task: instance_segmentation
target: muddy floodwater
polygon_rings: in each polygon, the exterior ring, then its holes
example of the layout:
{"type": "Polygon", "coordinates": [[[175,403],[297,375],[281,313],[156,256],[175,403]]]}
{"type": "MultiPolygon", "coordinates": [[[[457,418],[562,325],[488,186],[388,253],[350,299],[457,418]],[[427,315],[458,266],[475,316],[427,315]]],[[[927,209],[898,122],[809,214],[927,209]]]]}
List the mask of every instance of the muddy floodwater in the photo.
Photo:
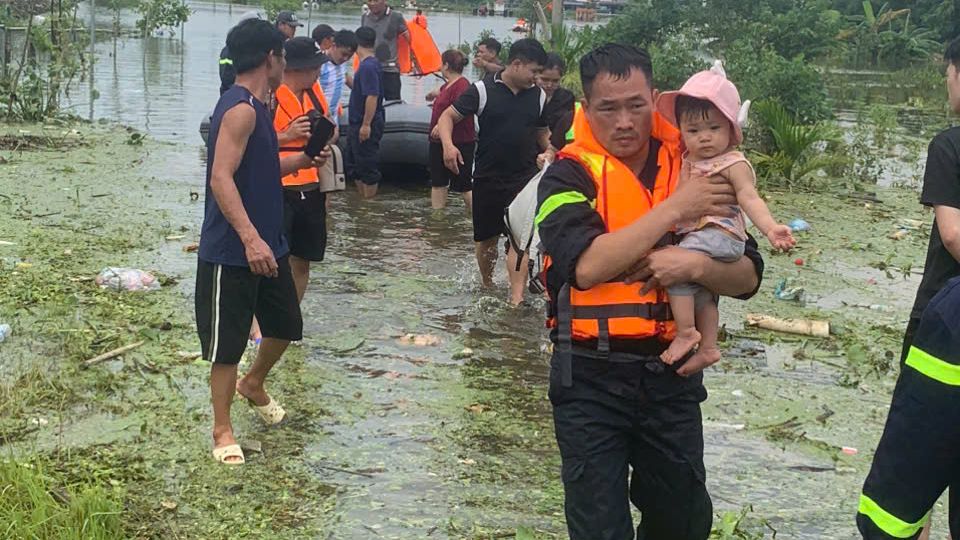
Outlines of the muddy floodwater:
{"type": "MultiPolygon", "coordinates": [[[[148,538],[295,538],[356,539],[565,538],[559,466],[546,387],[549,356],[541,298],[518,310],[507,306],[504,270],[498,266],[496,290],[481,290],[473,256],[471,225],[461,201],[453,198],[447,211],[431,211],[427,182],[417,175],[388,178],[375,201],[360,201],[352,189],[331,198],[328,259],[314,266],[303,307],[306,338],[278,364],[270,389],[290,414],[279,428],[265,429],[240,402],[233,408],[237,435],[249,455],[246,467],[226,470],[210,460],[208,366],[196,358],[192,300],[196,259],[190,248],[198,239],[202,215],[205,154],[195,128],[217,99],[217,58],[226,31],[246,8],[190,2],[194,11],[183,36],[99,41],[94,79],[77,83],[67,100],[73,112],[110,125],[1,126],[0,152],[0,322],[11,322],[15,333],[0,345],[0,401],[10,413],[0,420],[0,453],[40,461],[67,480],[113,486],[122,497],[129,536],[148,538]],[[105,266],[144,268],[162,277],[163,289],[135,296],[97,289],[91,280],[105,266]],[[135,340],[145,342],[131,354],[83,368],[82,361],[135,340]]],[[[785,221],[801,216],[813,225],[790,256],[763,252],[768,263],[763,285],[753,301],[722,301],[725,360],[705,374],[710,397],[704,406],[707,473],[718,522],[745,513],[739,538],[854,539],[856,502],[888,409],[902,329],[918,282],[932,218],[918,206],[916,191],[922,154],[914,145],[900,147],[902,168],[885,172],[884,186],[868,193],[822,194],[767,193],[773,213],[785,221]],[[744,328],[747,313],[830,320],[832,337],[823,340],[744,328]],[[779,282],[804,289],[803,302],[778,300],[773,291],[779,282]]],[[[475,39],[486,28],[505,38],[513,20],[428,13],[431,29],[439,45],[475,39]]],[[[357,13],[311,13],[311,22],[353,28],[357,13]]],[[[404,98],[416,102],[439,81],[404,79],[404,98]]]]}

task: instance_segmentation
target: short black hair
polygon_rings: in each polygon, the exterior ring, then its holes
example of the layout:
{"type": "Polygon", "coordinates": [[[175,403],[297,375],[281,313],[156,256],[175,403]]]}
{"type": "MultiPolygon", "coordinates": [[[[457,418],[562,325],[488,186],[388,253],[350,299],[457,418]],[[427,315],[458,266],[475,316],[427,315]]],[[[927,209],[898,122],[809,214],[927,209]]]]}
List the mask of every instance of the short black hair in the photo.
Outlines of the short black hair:
{"type": "Polygon", "coordinates": [[[543,66],[544,70],[551,70],[556,69],[562,77],[565,74],[566,68],[565,62],[561,56],[555,53],[547,53],[546,61],[543,66]]]}
{"type": "Polygon", "coordinates": [[[285,37],[273,24],[261,19],[248,19],[241,22],[231,29],[226,38],[226,43],[232,61],[237,74],[242,74],[255,69],[262,65],[270,54],[282,54],[285,37]]]}
{"type": "Polygon", "coordinates": [[[944,58],[945,61],[955,66],[960,71],[960,36],[958,36],[949,42],[945,51],[944,58]]]}
{"type": "Polygon", "coordinates": [[[710,112],[715,106],[711,101],[701,99],[681,94],[676,97],[674,108],[675,117],[678,127],[682,119],[704,119],[708,118],[710,112]]]}
{"type": "Polygon", "coordinates": [[[325,39],[333,37],[335,33],[334,29],[329,25],[325,24],[321,24],[316,26],[313,30],[311,35],[313,40],[319,45],[325,39]]]}
{"type": "Polygon", "coordinates": [[[524,38],[512,43],[508,55],[508,63],[518,59],[522,62],[531,62],[541,66],[545,65],[547,58],[547,54],[541,43],[535,39],[531,38],[524,38]]]}
{"type": "Polygon", "coordinates": [[[361,27],[356,30],[355,34],[359,47],[370,48],[374,48],[376,41],[376,33],[374,29],[369,27],[361,27]]]}
{"type": "Polygon", "coordinates": [[[442,54],[441,57],[442,62],[449,66],[450,69],[457,73],[462,73],[468,62],[466,56],[460,51],[456,49],[449,49],[442,54]]]}
{"type": "Polygon", "coordinates": [[[418,8],[416,11],[417,16],[418,15],[422,15],[423,10],[418,8]]]}
{"type": "Polygon", "coordinates": [[[478,43],[478,48],[481,44],[488,50],[494,53],[494,54],[499,55],[502,49],[502,45],[499,41],[492,37],[489,37],[482,40],[478,43]]]}
{"type": "Polygon", "coordinates": [[[333,37],[335,46],[354,51],[358,48],[358,43],[356,35],[353,31],[347,30],[340,30],[335,33],[333,37]]]}
{"type": "Polygon", "coordinates": [[[618,79],[627,77],[632,70],[636,69],[641,71],[646,77],[648,84],[652,84],[653,76],[653,70],[650,55],[646,50],[639,47],[614,43],[607,43],[596,48],[584,56],[580,61],[580,72],[581,82],[584,94],[588,99],[594,80],[602,73],[606,73],[618,79]]]}

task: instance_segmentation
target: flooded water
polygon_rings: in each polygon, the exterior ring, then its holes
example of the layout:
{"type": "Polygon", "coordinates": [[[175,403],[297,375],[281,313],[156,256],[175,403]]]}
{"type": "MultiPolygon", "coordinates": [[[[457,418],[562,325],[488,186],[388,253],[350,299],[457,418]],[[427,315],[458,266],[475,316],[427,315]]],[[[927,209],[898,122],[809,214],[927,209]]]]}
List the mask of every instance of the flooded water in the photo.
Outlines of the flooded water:
{"type": "MultiPolygon", "coordinates": [[[[97,58],[93,79],[75,84],[66,100],[68,108],[78,115],[92,119],[104,118],[139,128],[164,139],[201,144],[198,132],[199,121],[213,109],[219,95],[218,59],[228,31],[251,6],[189,1],[193,12],[181,35],[140,39],[120,39],[116,41],[102,34],[96,46],[97,58]]],[[[466,41],[473,42],[482,31],[490,29],[498,39],[516,39],[518,35],[510,32],[515,19],[503,17],[483,17],[428,11],[429,28],[440,50],[466,41]]],[[[317,24],[326,23],[336,28],[356,29],[360,21],[359,6],[353,6],[347,11],[300,13],[301,20],[308,26],[300,29],[298,35],[306,35],[317,24]]],[[[442,83],[436,76],[420,78],[403,77],[403,99],[413,103],[425,103],[424,96],[442,83]]],[[[113,11],[97,8],[98,28],[113,28],[113,11]]],[[[131,29],[137,17],[134,13],[123,12],[120,25],[131,29]]],[[[81,9],[80,18],[86,21],[89,17],[81,9]]]]}
{"type": "MultiPolygon", "coordinates": [[[[532,527],[558,538],[564,537],[559,466],[546,394],[548,357],[540,303],[516,310],[505,305],[506,279],[498,267],[498,290],[480,290],[474,261],[470,221],[458,199],[446,212],[431,212],[427,186],[386,183],[376,200],[364,203],[351,191],[331,198],[328,260],[315,266],[304,303],[305,343],[291,354],[303,356],[306,369],[327,374],[316,401],[329,415],[295,422],[310,422],[318,434],[300,453],[321,480],[338,488],[336,509],[327,539],[505,537],[519,526],[532,527]]],[[[737,510],[750,504],[779,530],[778,538],[821,539],[854,537],[852,517],[858,480],[842,473],[829,458],[782,447],[726,419],[741,412],[735,398],[746,388],[770,387],[785,379],[814,389],[808,397],[791,388],[789,398],[810,407],[836,390],[837,372],[813,362],[797,364],[788,349],[752,344],[747,355],[731,360],[731,373],[711,370],[706,383],[715,396],[705,417],[707,478],[718,510],[737,510]]],[[[196,127],[218,99],[217,59],[227,31],[247,8],[191,1],[194,12],[182,36],[98,41],[94,78],[73,86],[66,102],[76,114],[130,125],[174,144],[145,166],[161,181],[179,182],[185,190],[202,191],[204,154],[196,127]]],[[[439,46],[474,40],[481,30],[490,29],[499,37],[508,37],[513,20],[428,13],[431,30],[439,46]]],[[[359,13],[312,13],[308,23],[353,28],[359,23],[359,13]]],[[[404,78],[403,96],[418,103],[440,80],[404,78]]],[[[163,264],[189,278],[194,258],[172,247],[163,264]]],[[[173,211],[194,234],[200,229],[200,201],[173,211]]],[[[205,387],[195,387],[193,407],[207,406],[205,387]]],[[[180,286],[189,294],[192,280],[185,278],[180,286]]],[[[123,14],[123,25],[132,25],[134,15],[123,14]]],[[[105,26],[111,15],[104,10],[99,18],[105,26]]],[[[298,404],[289,402],[288,408],[295,417],[298,404]]]]}

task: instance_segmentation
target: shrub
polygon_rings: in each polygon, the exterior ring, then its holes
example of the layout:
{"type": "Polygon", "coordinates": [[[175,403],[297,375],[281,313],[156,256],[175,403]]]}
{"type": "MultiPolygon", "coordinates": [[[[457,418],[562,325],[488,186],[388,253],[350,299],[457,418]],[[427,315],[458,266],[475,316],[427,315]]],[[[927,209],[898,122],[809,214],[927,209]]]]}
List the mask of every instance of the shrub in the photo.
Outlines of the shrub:
{"type": "Polygon", "coordinates": [[[728,76],[737,86],[742,99],[750,99],[754,101],[765,99],[775,99],[788,111],[802,122],[809,123],[829,118],[831,114],[826,90],[819,72],[813,67],[799,58],[790,60],[783,57],[768,47],[758,47],[746,40],[739,40],[731,45],[722,55],[728,76]]]}
{"type": "Polygon", "coordinates": [[[755,152],[752,161],[756,167],[760,178],[768,185],[779,185],[790,189],[799,188],[809,189],[813,186],[812,175],[835,164],[836,158],[818,151],[827,143],[839,140],[839,134],[830,126],[820,122],[809,124],[800,123],[792,114],[776,101],[765,100],[754,104],[750,110],[759,124],[759,129],[766,131],[772,141],[772,148],[764,152],[755,152]]]}

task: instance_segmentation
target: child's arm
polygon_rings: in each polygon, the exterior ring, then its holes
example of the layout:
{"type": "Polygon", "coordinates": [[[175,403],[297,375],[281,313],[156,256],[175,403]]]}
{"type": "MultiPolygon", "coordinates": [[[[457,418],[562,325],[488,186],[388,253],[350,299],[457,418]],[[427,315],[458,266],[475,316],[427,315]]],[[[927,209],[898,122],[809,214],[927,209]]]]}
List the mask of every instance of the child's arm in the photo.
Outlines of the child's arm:
{"type": "Polygon", "coordinates": [[[754,224],[767,238],[775,248],[786,251],[792,248],[796,243],[788,226],[777,223],[774,219],[765,203],[759,195],[755,187],[755,177],[752,169],[747,163],[739,162],[726,169],[723,173],[731,183],[735,190],[738,203],[746,214],[754,224]]]}

